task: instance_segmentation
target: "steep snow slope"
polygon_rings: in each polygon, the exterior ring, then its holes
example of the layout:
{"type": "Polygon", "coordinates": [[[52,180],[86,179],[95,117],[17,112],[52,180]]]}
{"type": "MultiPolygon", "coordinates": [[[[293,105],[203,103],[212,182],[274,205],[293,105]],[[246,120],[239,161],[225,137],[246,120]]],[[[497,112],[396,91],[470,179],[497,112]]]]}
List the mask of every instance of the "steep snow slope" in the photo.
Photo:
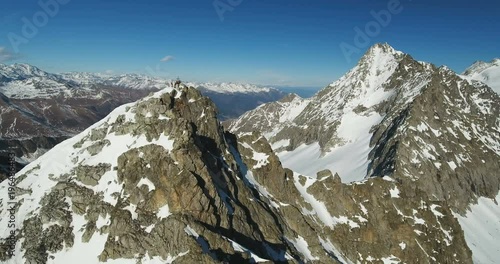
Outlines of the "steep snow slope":
{"type": "MultiPolygon", "coordinates": [[[[103,150],[103,155],[95,156],[86,151],[88,146],[82,146],[82,150],[75,149],[74,147],[96,128],[115,123],[119,117],[125,113],[125,121],[131,121],[133,117],[128,110],[134,103],[130,103],[119,107],[107,117],[88,128],[79,135],[69,139],[54,147],[34,162],[25,167],[18,175],[35,171],[33,175],[19,181],[16,187],[22,190],[29,190],[28,194],[16,194],[17,199],[23,197],[30,202],[21,203],[16,216],[18,226],[22,227],[22,219],[28,219],[30,215],[41,213],[38,204],[43,204],[42,200],[47,192],[64,180],[63,178],[73,173],[75,161],[84,166],[93,166],[108,162],[113,166],[117,166],[116,153],[122,153],[133,147],[137,148],[150,144],[157,144],[168,149],[172,148],[173,142],[167,138],[161,137],[154,141],[148,142],[145,136],[139,136],[110,134],[105,140],[110,143],[103,150]],[[59,178],[53,175],[60,175],[59,178]]],[[[78,238],[71,249],[67,249],[53,255],[53,261],[60,263],[67,261],[73,262],[77,259],[81,263],[95,263],[96,258],[102,250],[107,239],[107,235],[95,236],[88,242],[92,247],[84,246],[78,238]]],[[[116,171],[110,171],[102,176],[102,180],[93,186],[92,191],[102,194],[102,201],[114,204],[118,202],[117,197],[112,194],[122,189],[116,180],[116,171]]],[[[82,215],[76,218],[76,214],[71,223],[75,237],[81,237],[87,222],[82,215]]],[[[24,263],[26,260],[21,252],[20,242],[16,248],[15,253],[16,257],[6,263],[24,263]]],[[[0,186],[3,201],[10,201],[7,190],[7,183],[0,186]]],[[[47,220],[43,228],[48,228],[58,223],[47,220]]],[[[1,217],[0,224],[8,225],[9,217],[1,217]]],[[[8,237],[10,230],[5,228],[1,237],[8,237]]],[[[161,91],[155,96],[158,96],[167,91],[161,91]]],[[[109,224],[109,220],[105,220],[103,224],[109,224]]],[[[68,201],[70,205],[74,206],[73,202],[68,201]]]]}
{"type": "Polygon", "coordinates": [[[2,93],[9,98],[26,99],[45,99],[58,96],[71,97],[86,97],[94,98],[99,95],[88,87],[80,87],[76,89],[67,83],[62,83],[58,81],[42,77],[32,77],[28,79],[12,81],[0,86],[0,93],[2,93]]]}
{"type": "MultiPolygon", "coordinates": [[[[256,131],[262,131],[267,138],[272,138],[280,131],[287,126],[292,124],[293,120],[301,113],[310,101],[302,98],[295,94],[291,94],[286,96],[278,101],[260,105],[253,111],[247,112],[237,119],[225,122],[225,126],[229,126],[229,130],[256,131]]],[[[282,148],[288,145],[287,142],[285,145],[281,145],[282,148]]]]}

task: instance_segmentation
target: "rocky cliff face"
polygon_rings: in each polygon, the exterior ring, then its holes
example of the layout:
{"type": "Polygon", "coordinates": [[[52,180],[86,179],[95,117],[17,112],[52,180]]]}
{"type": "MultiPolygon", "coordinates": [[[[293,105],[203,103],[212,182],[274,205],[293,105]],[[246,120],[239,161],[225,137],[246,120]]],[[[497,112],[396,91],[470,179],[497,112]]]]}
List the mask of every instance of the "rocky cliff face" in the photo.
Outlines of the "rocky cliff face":
{"type": "Polygon", "coordinates": [[[303,110],[308,105],[309,100],[301,98],[301,97],[295,94],[290,94],[277,101],[261,105],[254,110],[253,110],[246,113],[239,118],[234,120],[224,121],[224,125],[230,130],[237,132],[246,132],[259,131],[264,132],[267,138],[271,138],[279,131],[283,130],[291,125],[290,124],[303,110]]]}
{"type": "Polygon", "coordinates": [[[409,185],[403,185],[389,177],[375,178],[356,184],[342,184],[338,175],[325,171],[320,171],[315,179],[284,169],[265,138],[258,133],[250,133],[237,136],[224,131],[217,118],[213,103],[193,88],[179,90],[164,90],[137,102],[119,107],[108,116],[78,135],[61,143],[18,173],[14,192],[10,195],[7,181],[0,184],[2,199],[0,224],[7,226],[12,214],[15,227],[3,231],[0,236],[0,259],[6,263],[225,263],[249,263],[253,262],[298,263],[414,262],[429,261],[444,263],[471,263],[471,253],[466,244],[461,229],[446,203],[432,200],[428,195],[409,185]],[[15,245],[11,256],[8,249],[13,240],[15,245]],[[10,209],[6,202],[12,202],[16,205],[10,209]]]}

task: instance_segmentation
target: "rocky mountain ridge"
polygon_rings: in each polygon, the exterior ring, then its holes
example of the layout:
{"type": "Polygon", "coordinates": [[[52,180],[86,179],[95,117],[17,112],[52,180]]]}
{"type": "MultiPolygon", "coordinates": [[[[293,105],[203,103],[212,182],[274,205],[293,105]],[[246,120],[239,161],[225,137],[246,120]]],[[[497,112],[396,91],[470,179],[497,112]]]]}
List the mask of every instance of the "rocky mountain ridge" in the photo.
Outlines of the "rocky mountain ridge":
{"type": "Polygon", "coordinates": [[[313,178],[284,169],[265,138],[258,133],[249,133],[239,136],[225,132],[217,119],[214,104],[194,88],[179,90],[166,89],[137,102],[119,107],[108,116],[76,136],[63,142],[29,165],[16,175],[15,195],[8,196],[8,182],[0,183],[3,205],[0,210],[0,224],[7,226],[8,215],[15,215],[14,255],[8,255],[11,231],[7,229],[0,234],[0,260],[6,263],[134,263],[298,263],[414,262],[429,261],[444,263],[472,263],[472,258],[459,225],[446,203],[433,201],[431,197],[409,185],[400,184],[391,177],[375,178],[354,184],[341,184],[340,177],[326,170],[320,172],[313,178]],[[14,209],[9,211],[6,201],[15,203],[14,209]]]}

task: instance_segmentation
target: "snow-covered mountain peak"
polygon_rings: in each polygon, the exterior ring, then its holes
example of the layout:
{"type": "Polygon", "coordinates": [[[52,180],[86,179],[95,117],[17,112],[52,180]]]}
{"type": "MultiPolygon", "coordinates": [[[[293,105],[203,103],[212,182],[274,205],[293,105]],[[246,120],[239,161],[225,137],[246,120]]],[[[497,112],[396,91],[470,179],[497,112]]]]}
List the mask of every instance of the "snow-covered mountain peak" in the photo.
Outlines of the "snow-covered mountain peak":
{"type": "MultiPolygon", "coordinates": [[[[416,61],[409,55],[395,51],[388,45],[380,44],[372,47],[351,71],[301,105],[283,104],[267,104],[229,123],[228,128],[232,131],[242,134],[257,130],[263,131],[283,164],[297,172],[323,181],[317,172],[326,169],[338,174],[342,182],[356,182],[353,187],[365,184],[366,177],[394,177],[399,182],[417,191],[411,200],[423,193],[450,206],[456,212],[464,213],[470,204],[474,203],[478,196],[493,198],[498,195],[499,181],[496,176],[499,169],[500,139],[498,135],[500,120],[500,98],[482,83],[466,81],[447,67],[437,67],[432,64],[416,61]],[[295,113],[288,119],[281,119],[291,112],[295,113]]],[[[498,222],[492,224],[481,221],[484,215],[489,223],[500,211],[492,202],[490,208],[481,206],[465,218],[460,218],[468,243],[476,259],[489,259],[484,263],[498,263],[499,255],[493,250],[484,250],[495,238],[495,232],[478,234],[474,223],[484,223],[485,230],[498,230],[498,222]]],[[[474,64],[484,82],[494,80],[498,59],[489,64],[482,62],[474,64]]],[[[398,192],[391,192],[391,197],[403,198],[398,192]]]]}
{"type": "Polygon", "coordinates": [[[349,72],[337,81],[331,84],[330,87],[341,86],[349,86],[361,88],[362,87],[373,87],[380,86],[395,70],[401,60],[405,57],[405,53],[395,50],[393,47],[386,43],[382,44],[378,43],[371,47],[360,60],[356,66],[349,72]]]}
{"type": "MultiPolygon", "coordinates": [[[[215,106],[197,90],[190,88],[164,90],[137,102],[119,107],[107,117],[83,132],[57,146],[16,175],[14,196],[7,181],[0,184],[0,225],[8,226],[0,235],[0,262],[5,263],[202,263],[291,263],[363,263],[367,262],[412,263],[415,259],[439,263],[472,263],[473,256],[487,258],[497,255],[494,246],[484,247],[485,242],[475,238],[490,237],[492,246],[498,232],[477,232],[474,223],[484,223],[486,230],[499,230],[491,221],[456,220],[452,213],[456,205],[474,194],[492,197],[500,185],[495,173],[500,169],[497,156],[487,148],[498,143],[498,97],[484,86],[472,87],[461,79],[404,57],[394,63],[381,64],[393,75],[383,81],[384,74],[358,68],[337,85],[324,90],[309,100],[292,95],[280,101],[264,105],[239,125],[247,125],[251,131],[238,137],[223,130],[218,121],[215,106]],[[265,139],[256,131],[255,124],[282,131],[272,131],[276,136],[273,147],[282,150],[278,159],[265,139]],[[342,184],[341,177],[365,176],[368,170],[378,177],[350,184],[342,184]],[[286,160],[311,172],[304,176],[280,166],[286,160]],[[468,228],[461,229],[458,221],[468,222],[475,237],[466,241],[468,228]],[[333,148],[325,155],[321,154],[319,144],[333,148]],[[406,91],[419,92],[410,103],[406,91]],[[17,220],[14,227],[9,226],[12,216],[17,220]],[[11,257],[6,250],[10,246],[14,253],[11,257]],[[332,111],[319,114],[328,107],[332,111]]],[[[492,203],[482,211],[478,218],[488,214],[492,203]]]]}
{"type": "Polygon", "coordinates": [[[490,64],[486,62],[482,61],[475,61],[472,65],[467,68],[463,73],[463,75],[468,75],[479,72],[485,69],[490,66],[490,64]]]}
{"type": "Polygon", "coordinates": [[[7,78],[15,80],[25,79],[33,77],[46,77],[50,75],[50,74],[34,66],[28,64],[20,63],[15,63],[17,64],[8,65],[0,64],[0,76],[4,76],[7,78]]]}
{"type": "Polygon", "coordinates": [[[13,65],[13,68],[17,69],[27,75],[33,75],[38,76],[47,75],[47,73],[36,67],[28,64],[22,63],[17,63],[13,65]]]}
{"type": "Polygon", "coordinates": [[[367,51],[360,60],[358,64],[359,65],[370,63],[374,63],[376,67],[381,65],[379,64],[390,60],[399,60],[404,54],[403,52],[395,50],[393,47],[386,43],[377,43],[368,49],[367,51]]]}
{"type": "MultiPolygon", "coordinates": [[[[381,262],[389,259],[408,263],[415,259],[432,259],[440,263],[451,259],[453,263],[470,263],[471,255],[467,249],[459,226],[446,204],[438,203],[421,194],[415,195],[413,185],[402,185],[388,177],[354,185],[345,185],[328,170],[317,172],[318,179],[300,175],[282,167],[280,161],[264,138],[257,132],[237,137],[223,130],[217,120],[214,104],[193,88],[164,90],[137,102],[121,106],[101,121],[74,137],[63,142],[26,167],[15,176],[16,187],[13,192],[8,180],[0,183],[0,224],[7,227],[0,234],[0,262],[5,263],[145,263],[334,263],[360,263],[367,259],[381,262]],[[378,239],[366,243],[366,234],[378,239]],[[401,238],[401,230],[408,230],[401,238]]],[[[296,113],[284,112],[284,116],[296,113]]]]}
{"type": "Polygon", "coordinates": [[[368,49],[365,55],[385,53],[390,54],[397,54],[401,55],[404,54],[404,53],[393,48],[392,46],[387,43],[376,43],[368,49]]]}
{"type": "Polygon", "coordinates": [[[409,55],[396,51],[387,44],[378,44],[371,48],[356,66],[340,79],[316,94],[305,106],[295,107],[296,111],[288,110],[270,105],[246,114],[229,126],[232,131],[245,132],[259,127],[278,150],[283,151],[281,142],[286,142],[286,151],[282,154],[286,165],[301,173],[308,175],[314,175],[312,163],[319,164],[339,173],[342,180],[350,181],[362,179],[367,175],[368,155],[373,146],[374,129],[379,126],[388,126],[387,120],[397,119],[399,114],[408,109],[415,100],[431,87],[442,87],[442,92],[454,93],[456,87],[464,86],[455,73],[446,67],[437,68],[433,64],[416,61],[409,55]],[[314,153],[319,157],[301,167],[294,166],[301,163],[294,159],[301,153],[314,153]],[[282,121],[274,117],[288,111],[301,113],[296,114],[285,123],[272,120],[282,121]],[[356,157],[363,157],[364,162],[363,167],[356,157]]]}
{"type": "Polygon", "coordinates": [[[477,61],[464,71],[463,75],[467,78],[474,79],[472,80],[480,81],[486,84],[491,87],[494,91],[500,94],[500,58],[496,58],[491,61],[492,62],[477,61]]]}
{"type": "Polygon", "coordinates": [[[498,66],[500,66],[500,58],[496,58],[489,62],[481,61],[476,61],[463,72],[463,75],[470,75],[479,73],[491,67],[498,66]]]}

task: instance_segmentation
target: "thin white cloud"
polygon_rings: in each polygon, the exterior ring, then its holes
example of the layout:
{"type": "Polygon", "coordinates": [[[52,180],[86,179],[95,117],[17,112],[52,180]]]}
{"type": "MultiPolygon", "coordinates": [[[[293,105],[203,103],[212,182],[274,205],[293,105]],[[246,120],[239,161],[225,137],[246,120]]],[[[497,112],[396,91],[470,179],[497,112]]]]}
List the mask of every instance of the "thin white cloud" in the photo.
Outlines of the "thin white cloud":
{"type": "Polygon", "coordinates": [[[0,47],[0,63],[6,62],[18,59],[20,58],[20,55],[15,53],[11,52],[4,47],[0,47]]]}
{"type": "Polygon", "coordinates": [[[174,57],[170,55],[166,56],[159,61],[163,62],[168,62],[174,60],[174,57]]]}

